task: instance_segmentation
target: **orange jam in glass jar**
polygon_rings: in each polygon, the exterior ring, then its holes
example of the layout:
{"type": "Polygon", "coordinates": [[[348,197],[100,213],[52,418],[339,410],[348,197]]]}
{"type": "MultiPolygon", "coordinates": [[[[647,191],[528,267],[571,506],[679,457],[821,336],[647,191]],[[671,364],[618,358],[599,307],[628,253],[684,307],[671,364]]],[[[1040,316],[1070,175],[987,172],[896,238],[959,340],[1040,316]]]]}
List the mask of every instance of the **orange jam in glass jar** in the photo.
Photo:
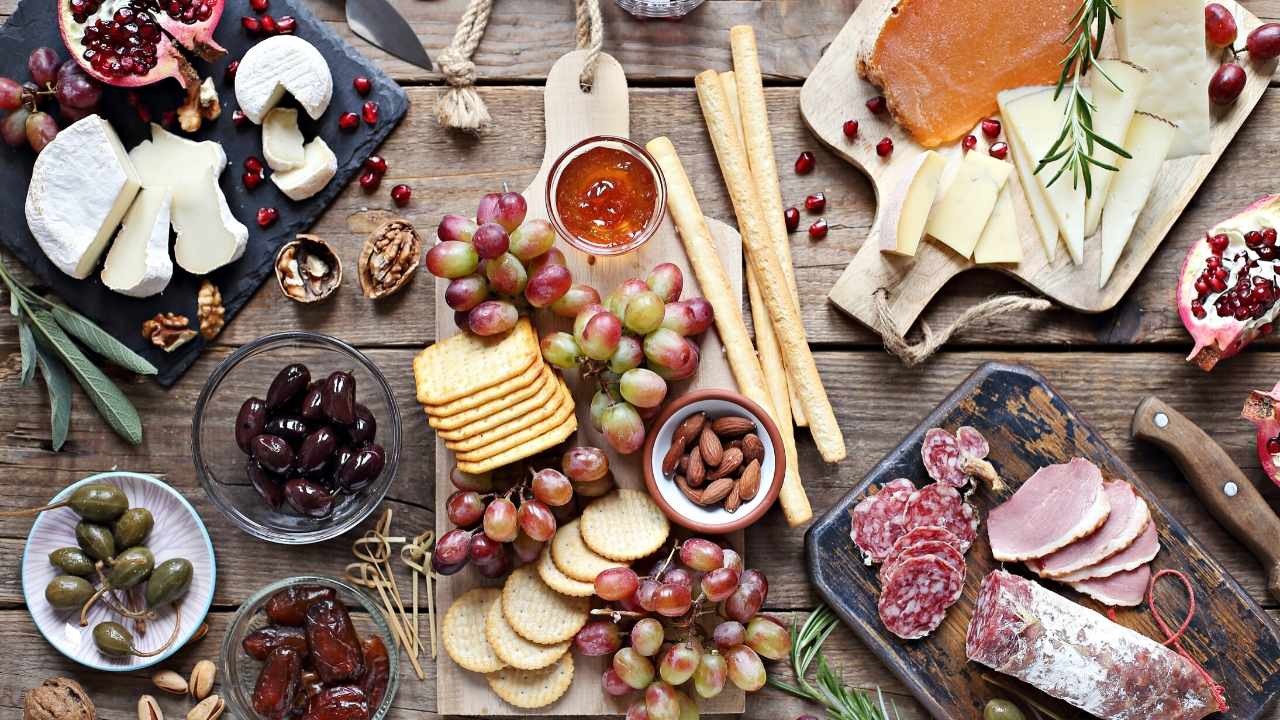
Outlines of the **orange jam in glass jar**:
{"type": "Polygon", "coordinates": [[[548,184],[547,203],[553,223],[559,232],[571,245],[592,255],[612,255],[625,253],[643,244],[656,230],[665,210],[665,184],[655,162],[642,147],[621,137],[601,136],[583,141],[562,155],[553,166],[548,184]]]}

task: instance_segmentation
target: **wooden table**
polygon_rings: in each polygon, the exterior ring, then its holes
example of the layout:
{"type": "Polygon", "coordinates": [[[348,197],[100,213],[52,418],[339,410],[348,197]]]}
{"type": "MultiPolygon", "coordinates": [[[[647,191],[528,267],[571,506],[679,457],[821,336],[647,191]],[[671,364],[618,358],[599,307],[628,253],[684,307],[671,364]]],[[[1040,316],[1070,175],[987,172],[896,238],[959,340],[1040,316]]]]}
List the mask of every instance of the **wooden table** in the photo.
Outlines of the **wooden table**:
{"type": "MultiPolygon", "coordinates": [[[[1280,493],[1258,469],[1252,426],[1237,416],[1249,388],[1270,388],[1280,376],[1276,341],[1260,343],[1208,376],[1182,361],[1191,344],[1171,303],[1184,249],[1204,228],[1275,188],[1268,160],[1280,153],[1280,93],[1268,94],[1126,298],[1113,312],[1091,317],[1065,312],[1002,318],[990,327],[966,333],[922,367],[907,369],[883,351],[877,337],[827,304],[825,294],[865,237],[876,201],[862,175],[824,151],[805,129],[798,112],[799,84],[853,9],[856,0],[712,0],[681,23],[635,21],[605,1],[606,50],[623,62],[632,84],[632,135],[642,139],[666,133],[678,146],[707,215],[732,221],[732,214],[699,113],[690,78],[703,68],[729,69],[728,26],[743,22],[756,25],[785,203],[794,206],[811,192],[826,191],[831,235],[816,243],[800,232],[791,236],[804,320],[849,445],[849,458],[838,466],[823,465],[807,436],[800,435],[801,467],[816,513],[822,513],[977,365],[990,359],[1024,362],[1041,370],[1258,600],[1280,618],[1280,609],[1264,592],[1259,566],[1200,507],[1172,464],[1156,450],[1127,439],[1130,415],[1141,397],[1156,393],[1210,431],[1279,509],[1280,493]],[[817,170],[797,177],[789,165],[802,149],[817,153],[817,170]]],[[[433,284],[424,276],[395,298],[375,305],[361,297],[353,277],[328,303],[306,307],[286,301],[267,284],[181,382],[167,392],[144,380],[126,379],[126,390],[144,415],[145,443],[132,449],[109,432],[80,392],[76,393],[72,434],[62,453],[51,453],[44,388],[20,388],[17,331],[8,313],[0,313],[0,508],[36,505],[76,478],[111,468],[153,473],[184,492],[204,517],[218,551],[219,577],[207,638],[164,664],[185,674],[199,658],[216,657],[225,626],[240,601],[280,575],[306,571],[341,574],[352,535],[317,546],[294,548],[256,542],[219,515],[197,484],[188,451],[191,406],[210,371],[237,346],[269,332],[302,327],[336,335],[366,350],[390,377],[406,419],[403,462],[387,503],[395,509],[396,531],[411,534],[432,526],[433,452],[425,417],[414,410],[410,358],[433,338],[433,284]]],[[[382,150],[391,166],[381,192],[368,196],[353,182],[312,230],[332,242],[352,268],[362,238],[390,203],[385,189],[401,181],[414,186],[414,202],[403,213],[429,233],[443,212],[470,212],[482,192],[525,186],[542,157],[541,81],[553,60],[573,45],[573,4],[567,0],[499,0],[476,60],[495,128],[482,140],[443,132],[430,111],[441,91],[438,75],[405,65],[353,37],[336,0],[307,0],[314,10],[407,87],[414,109],[382,150]]],[[[38,635],[22,602],[18,564],[30,520],[0,520],[0,647],[11,661],[0,675],[0,716],[16,717],[23,692],[51,675],[72,675],[86,686],[106,719],[132,717],[138,695],[154,691],[145,672],[122,676],[88,673],[57,654],[38,635]]],[[[803,572],[803,537],[775,512],[748,533],[748,557],[771,578],[767,609],[789,620],[802,618],[818,602],[803,572]]],[[[828,642],[828,656],[851,685],[880,687],[894,697],[904,717],[924,717],[905,690],[846,629],[828,642]]],[[[947,287],[923,318],[937,328],[987,295],[1017,290],[1016,283],[990,271],[964,274],[947,287]]],[[[449,41],[466,0],[394,0],[434,55],[449,41]]],[[[435,718],[434,675],[422,683],[405,671],[393,718],[435,718]]],[[[746,718],[784,720],[819,711],[768,689],[751,697],[746,718]]],[[[1268,20],[1280,17],[1280,0],[1249,0],[1249,9],[1268,20]]],[[[187,703],[160,698],[171,717],[183,717],[187,703]]],[[[0,14],[11,11],[16,0],[0,0],[0,14]]],[[[1266,718],[1280,720],[1275,706],[1266,718]]]]}

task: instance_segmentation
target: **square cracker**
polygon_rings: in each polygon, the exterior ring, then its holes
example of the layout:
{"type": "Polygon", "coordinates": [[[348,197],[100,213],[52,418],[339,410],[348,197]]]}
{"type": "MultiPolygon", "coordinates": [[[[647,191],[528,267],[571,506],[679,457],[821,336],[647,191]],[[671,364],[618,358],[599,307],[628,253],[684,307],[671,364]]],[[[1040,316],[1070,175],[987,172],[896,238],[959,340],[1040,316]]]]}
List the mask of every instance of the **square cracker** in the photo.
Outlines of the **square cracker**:
{"type": "MultiPolygon", "coordinates": [[[[476,418],[492,414],[508,404],[513,397],[531,387],[543,377],[552,374],[550,369],[544,362],[536,361],[518,376],[498,383],[477,392],[442,405],[422,405],[429,418],[441,421],[440,427],[446,427],[446,421],[452,421],[457,417],[457,424],[451,427],[460,427],[476,418]],[[475,410],[470,416],[466,413],[475,410]]],[[[530,395],[537,390],[529,390],[530,395]]]]}
{"type": "Polygon", "coordinates": [[[502,424],[462,439],[456,440],[445,439],[447,447],[457,453],[465,453],[489,446],[559,414],[566,403],[572,402],[564,385],[557,381],[551,399],[502,424]]]}
{"type": "MultiPolygon", "coordinates": [[[[560,427],[574,417],[574,403],[568,388],[560,380],[560,403],[554,414],[536,423],[490,443],[468,451],[455,452],[456,459],[460,462],[479,462],[514,448],[536,440],[541,436],[560,427]]],[[[453,444],[446,442],[446,448],[453,444]]]]}
{"type": "Polygon", "coordinates": [[[482,474],[537,454],[553,447],[573,435],[577,430],[577,421],[572,412],[563,424],[523,444],[480,461],[468,461],[458,460],[457,465],[460,472],[471,474],[482,474]]]}
{"type": "Polygon", "coordinates": [[[535,380],[527,386],[511,392],[505,397],[498,398],[452,416],[440,418],[429,416],[429,424],[443,440],[460,440],[500,425],[546,403],[553,398],[557,390],[553,372],[545,365],[535,380]]]}
{"type": "Polygon", "coordinates": [[[521,318],[510,332],[500,337],[482,337],[469,333],[461,333],[427,347],[415,357],[413,362],[418,402],[423,404],[438,405],[464,397],[518,375],[541,358],[537,336],[528,318],[521,318]]]}

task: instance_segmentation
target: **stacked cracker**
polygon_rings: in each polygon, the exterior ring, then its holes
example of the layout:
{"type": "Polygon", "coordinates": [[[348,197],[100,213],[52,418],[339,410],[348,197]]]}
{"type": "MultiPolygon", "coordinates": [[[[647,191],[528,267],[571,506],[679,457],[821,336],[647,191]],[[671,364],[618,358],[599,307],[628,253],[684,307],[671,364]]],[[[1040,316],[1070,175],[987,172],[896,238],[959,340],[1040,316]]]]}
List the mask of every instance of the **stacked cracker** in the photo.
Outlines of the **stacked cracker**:
{"type": "Polygon", "coordinates": [[[439,342],[423,350],[413,361],[417,395],[429,418],[429,424],[455,456],[460,471],[472,474],[487,472],[531,456],[556,445],[576,433],[577,427],[572,396],[564,381],[542,359],[537,335],[528,319],[523,317],[509,333],[492,338],[463,333],[439,342]]]}
{"type": "Polygon", "coordinates": [[[626,489],[613,492],[588,505],[580,518],[561,526],[536,563],[519,567],[510,574],[502,588],[474,588],[456,599],[445,615],[442,632],[447,653],[461,668],[484,674],[495,695],[517,707],[531,710],[552,704],[567,692],[574,678],[574,662],[570,650],[573,638],[589,619],[595,576],[606,569],[623,566],[657,551],[666,542],[671,528],[664,514],[646,492],[626,489]]]}

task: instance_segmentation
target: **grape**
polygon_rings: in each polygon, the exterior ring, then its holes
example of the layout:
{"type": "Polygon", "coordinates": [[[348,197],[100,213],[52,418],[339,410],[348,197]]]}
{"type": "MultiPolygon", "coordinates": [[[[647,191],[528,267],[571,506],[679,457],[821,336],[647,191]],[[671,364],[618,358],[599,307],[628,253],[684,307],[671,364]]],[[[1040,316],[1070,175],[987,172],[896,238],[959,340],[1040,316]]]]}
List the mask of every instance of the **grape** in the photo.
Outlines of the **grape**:
{"type": "Polygon", "coordinates": [[[700,711],[696,702],[691,699],[688,695],[680,691],[676,691],[676,696],[679,709],[679,713],[678,720],[699,720],[700,716],[700,711]]]}
{"type": "Polygon", "coordinates": [[[536,540],[544,542],[549,541],[554,535],[558,524],[547,505],[535,499],[530,499],[522,502],[518,512],[518,521],[520,529],[536,540]]]}
{"type": "Polygon", "coordinates": [[[605,311],[592,315],[583,326],[581,333],[578,333],[575,322],[575,338],[582,353],[591,359],[603,361],[608,359],[618,347],[622,333],[622,325],[617,316],[609,312],[605,311]]]}
{"type": "Polygon", "coordinates": [[[679,585],[689,589],[691,593],[695,584],[693,575],[686,569],[677,567],[666,570],[662,575],[661,580],[664,583],[679,585]]]}
{"type": "Polygon", "coordinates": [[[627,709],[624,720],[650,720],[648,712],[642,699],[633,704],[627,709]]]}
{"type": "Polygon", "coordinates": [[[722,567],[735,569],[738,573],[742,573],[744,569],[744,563],[740,554],[731,548],[726,548],[722,549],[723,557],[722,567]]]}
{"type": "Polygon", "coordinates": [[[603,418],[606,411],[616,403],[607,392],[600,390],[593,395],[590,405],[589,411],[592,427],[598,432],[603,432],[603,418]]]}
{"type": "Polygon", "coordinates": [[[485,533],[481,532],[472,535],[469,550],[469,559],[475,563],[485,563],[495,561],[503,548],[503,543],[496,541],[485,533]]]}
{"type": "Polygon", "coordinates": [[[501,193],[491,192],[482,196],[476,214],[477,222],[481,224],[490,222],[494,222],[498,212],[498,205],[501,198],[501,193]]]}
{"type": "Polygon", "coordinates": [[[511,296],[519,295],[525,288],[528,277],[526,270],[519,260],[513,255],[509,253],[504,253],[485,262],[485,275],[492,290],[500,294],[511,296]]]}
{"type": "Polygon", "coordinates": [[[432,557],[432,567],[438,574],[450,575],[455,573],[468,563],[471,540],[471,533],[461,529],[454,529],[441,536],[434,546],[432,557]]]}
{"type": "Polygon", "coordinates": [[[661,404],[667,393],[667,384],[656,372],[643,368],[634,368],[622,374],[619,385],[619,392],[626,401],[639,408],[655,408],[661,404]]]}
{"type": "Polygon", "coordinates": [[[480,258],[485,259],[496,258],[508,252],[510,242],[507,232],[499,225],[495,223],[485,223],[476,229],[471,241],[475,247],[480,258]]]}
{"type": "Polygon", "coordinates": [[[534,308],[542,308],[551,304],[565,295],[571,287],[572,281],[572,275],[568,268],[559,265],[547,264],[530,274],[525,291],[525,297],[534,308]]]}
{"type": "Polygon", "coordinates": [[[659,650],[664,640],[665,633],[661,622],[653,618],[641,618],[633,627],[630,633],[631,648],[640,655],[648,657],[655,655],[659,650]]]}
{"type": "Polygon", "coordinates": [[[575,338],[581,335],[587,322],[597,314],[607,311],[601,304],[589,304],[580,310],[578,314],[574,317],[572,332],[575,338]]]}
{"type": "Polygon", "coordinates": [[[469,275],[475,272],[479,264],[479,257],[474,246],[469,243],[460,241],[443,241],[438,243],[427,252],[426,263],[428,271],[438,277],[453,279],[469,275]]]}
{"type": "Polygon", "coordinates": [[[24,108],[20,107],[7,115],[0,123],[0,137],[7,144],[15,148],[26,143],[25,122],[30,113],[24,108]]]}
{"type": "Polygon", "coordinates": [[[1213,46],[1223,47],[1233,44],[1237,37],[1237,26],[1233,15],[1222,5],[1218,3],[1211,3],[1205,7],[1205,19],[1206,37],[1213,46]]]}
{"type": "Polygon", "coordinates": [[[573,499],[573,489],[570,480],[562,473],[550,467],[537,472],[533,475],[531,485],[534,496],[540,501],[550,506],[564,506],[573,499]]]}
{"type": "Polygon", "coordinates": [[[599,448],[588,446],[575,446],[566,450],[561,459],[561,467],[565,474],[574,482],[589,483],[603,478],[609,473],[609,464],[607,455],[599,448]]]}
{"type": "Polygon", "coordinates": [[[507,549],[506,544],[497,544],[497,554],[491,559],[483,561],[473,561],[473,565],[482,576],[488,578],[497,578],[509,573],[513,565],[510,553],[507,549]]]}
{"type": "Polygon", "coordinates": [[[787,657],[791,649],[791,641],[790,634],[787,629],[772,619],[764,616],[757,616],[746,625],[745,643],[763,657],[772,660],[780,660],[787,657]]]}
{"type": "Polygon", "coordinates": [[[717,648],[725,650],[736,645],[744,644],[746,635],[743,623],[731,620],[727,620],[717,625],[713,631],[712,639],[717,648]]]}
{"type": "Polygon", "coordinates": [[[647,290],[631,297],[627,302],[625,312],[624,323],[629,331],[642,335],[649,333],[662,325],[665,315],[665,305],[657,293],[647,290]]]}
{"type": "Polygon", "coordinates": [[[739,580],[739,573],[731,568],[717,568],[704,575],[701,581],[701,589],[708,599],[714,602],[719,602],[728,598],[737,589],[739,580]]]}
{"type": "Polygon", "coordinates": [[[509,302],[503,301],[488,300],[479,304],[468,312],[468,327],[473,333],[483,336],[495,335],[507,332],[515,326],[519,316],[515,306],[509,302]]]}
{"type": "Polygon", "coordinates": [[[659,589],[655,598],[656,610],[659,614],[668,617],[679,617],[688,611],[692,603],[692,596],[690,588],[682,584],[670,583],[663,583],[659,589]]]}
{"type": "Polygon", "coordinates": [[[604,302],[605,307],[620,317],[624,316],[630,299],[642,293],[652,291],[644,281],[636,278],[626,280],[611,292],[604,302]]]}
{"type": "Polygon", "coordinates": [[[563,254],[553,246],[556,237],[554,229],[550,222],[544,219],[534,219],[525,223],[510,234],[510,251],[523,261],[538,265],[547,264],[566,265],[563,254]]]}
{"type": "Polygon", "coordinates": [[[467,311],[487,299],[489,292],[487,281],[478,274],[473,274],[451,280],[444,293],[444,298],[447,305],[455,311],[467,311]]]}
{"type": "Polygon", "coordinates": [[[610,667],[603,673],[601,682],[602,688],[606,694],[617,697],[626,695],[634,691],[634,688],[626,684],[616,672],[610,667]]]}
{"type": "Polygon", "coordinates": [[[516,538],[518,530],[516,506],[508,498],[497,498],[489,504],[484,514],[483,521],[484,534],[499,542],[511,542],[516,538]]]}
{"type": "Polygon", "coordinates": [[[1210,100],[1216,105],[1229,105],[1235,102],[1244,89],[1247,80],[1245,72],[1240,65],[1233,63],[1227,63],[1220,66],[1211,77],[1208,90],[1210,100]]]}
{"type": "Polygon", "coordinates": [[[470,474],[461,472],[456,465],[451,469],[450,476],[450,480],[454,487],[460,490],[472,490],[483,493],[493,491],[493,481],[491,473],[475,474],[470,474]]]}
{"type": "Polygon", "coordinates": [[[58,116],[65,125],[70,125],[96,112],[96,108],[83,109],[79,109],[64,105],[60,105],[58,109],[58,116]]]}
{"type": "Polygon", "coordinates": [[[767,579],[764,573],[755,569],[750,569],[742,572],[740,576],[740,586],[745,587],[753,587],[759,590],[763,598],[767,598],[768,592],[768,584],[767,579]]]}
{"type": "Polygon", "coordinates": [[[676,691],[671,685],[663,681],[657,681],[648,686],[645,692],[645,704],[650,720],[679,720],[679,705],[675,695],[676,691]]]}
{"type": "Polygon", "coordinates": [[[726,650],[724,654],[728,669],[729,679],[739,688],[748,692],[755,692],[764,686],[766,679],[766,672],[760,657],[749,647],[745,645],[737,645],[726,650]]]}
{"type": "Polygon", "coordinates": [[[583,284],[575,284],[570,287],[567,292],[558,299],[551,303],[550,308],[555,315],[566,318],[574,318],[587,306],[600,303],[599,293],[591,286],[583,284]]]}
{"type": "Polygon", "coordinates": [[[604,570],[597,575],[594,581],[595,594],[607,601],[617,601],[632,596],[639,587],[639,579],[636,573],[628,567],[615,567],[604,570]]]}
{"type": "Polygon", "coordinates": [[[472,528],[482,520],[485,510],[485,506],[479,494],[473,491],[464,491],[460,490],[451,494],[446,501],[447,514],[449,521],[459,528],[472,528]]]}
{"type": "Polygon", "coordinates": [[[606,439],[614,449],[623,454],[630,454],[640,449],[644,442],[645,436],[645,429],[643,421],[633,406],[627,403],[616,403],[604,411],[601,422],[602,431],[606,439]]]}
{"type": "Polygon", "coordinates": [[[687,641],[672,646],[663,657],[659,665],[659,674],[665,681],[678,686],[691,678],[699,663],[699,654],[687,641]]]}
{"type": "Polygon", "coordinates": [[[656,610],[656,594],[661,585],[660,583],[652,579],[645,579],[641,583],[635,595],[635,599],[638,605],[647,611],[651,612],[656,610]]]}
{"type": "MultiPolygon", "coordinates": [[[[580,514],[580,509],[575,497],[571,497],[566,504],[558,506],[551,505],[550,507],[552,514],[556,519],[558,524],[566,524],[571,521],[580,514]]],[[[569,488],[573,491],[572,483],[569,488]]]]}
{"type": "Polygon", "coordinates": [[[728,678],[727,664],[723,656],[715,652],[706,652],[701,657],[698,667],[695,671],[693,677],[694,688],[698,695],[704,698],[712,698],[718,695],[723,690],[728,678]]]}
{"type": "Polygon", "coordinates": [[[622,646],[622,639],[620,630],[614,622],[607,620],[591,620],[574,636],[574,646],[581,654],[591,657],[605,656],[618,651],[622,646]]]}
{"type": "Polygon", "coordinates": [[[708,300],[698,297],[666,305],[664,309],[664,317],[661,323],[661,327],[672,330],[685,337],[696,335],[706,331],[714,320],[714,311],[708,300]]]}
{"type": "Polygon", "coordinates": [[[1250,32],[1246,39],[1246,46],[1251,58],[1264,61],[1280,56],[1280,23],[1270,22],[1261,25],[1250,32]]]}
{"type": "Polygon", "coordinates": [[[452,241],[471,242],[477,229],[476,223],[470,219],[456,214],[445,214],[437,228],[437,236],[440,241],[452,241]]]}
{"type": "Polygon", "coordinates": [[[680,561],[685,565],[700,572],[708,572],[721,567],[724,559],[724,551],[716,542],[703,538],[691,538],[681,544],[679,552],[680,561]]]}
{"type": "Polygon", "coordinates": [[[27,141],[33,150],[38,153],[44,149],[56,136],[58,132],[58,126],[56,120],[49,114],[41,111],[37,111],[26,118],[24,129],[27,141]]]}
{"type": "Polygon", "coordinates": [[[535,540],[523,532],[519,532],[512,544],[513,549],[517,558],[523,563],[531,563],[537,561],[544,547],[544,543],[535,540]]]}
{"type": "Polygon", "coordinates": [[[668,382],[676,382],[691,377],[696,373],[700,360],[700,353],[697,346],[687,339],[683,339],[687,351],[686,362],[681,366],[674,368],[670,368],[658,365],[652,369],[668,382]]]}
{"type": "Polygon", "coordinates": [[[39,47],[32,51],[28,57],[27,66],[31,79],[42,88],[54,82],[56,78],[60,61],[56,51],[48,47],[39,47]]]}
{"type": "Polygon", "coordinates": [[[587,499],[597,498],[609,493],[615,486],[612,475],[607,475],[604,479],[596,481],[581,483],[574,482],[573,487],[576,496],[587,499]]]}
{"type": "Polygon", "coordinates": [[[483,198],[477,214],[477,220],[482,223],[495,223],[504,228],[507,232],[511,232],[518,228],[524,220],[527,210],[527,203],[521,194],[514,192],[505,192],[499,195],[495,193],[488,194],[483,198]]]}
{"type": "Polygon", "coordinates": [[[653,364],[670,369],[679,369],[687,366],[689,361],[690,347],[680,335],[667,328],[661,328],[644,336],[643,347],[646,358],[653,364]]]}
{"type": "Polygon", "coordinates": [[[612,659],[612,668],[619,676],[625,682],[634,689],[641,690],[648,686],[654,676],[654,669],[650,660],[641,654],[633,647],[624,647],[615,654],[612,659]]]}
{"type": "Polygon", "coordinates": [[[469,311],[455,311],[453,315],[453,319],[456,326],[461,330],[465,332],[470,332],[469,317],[469,311]]]}
{"type": "Polygon", "coordinates": [[[58,68],[56,83],[56,97],[62,109],[90,110],[96,107],[102,98],[102,85],[86,74],[74,60],[67,60],[58,68]]]}
{"type": "Polygon", "coordinates": [[[0,77],[0,110],[14,110],[22,106],[22,88],[20,84],[10,78],[0,77]]]}
{"type": "Polygon", "coordinates": [[[540,344],[543,357],[546,362],[563,369],[572,369],[578,366],[578,345],[572,336],[564,332],[555,332],[544,337],[540,344]]]}
{"type": "Polygon", "coordinates": [[[608,363],[610,371],[620,375],[632,369],[638,368],[645,360],[641,341],[633,335],[625,334],[620,339],[618,348],[610,357],[608,363]]]}
{"type": "Polygon", "coordinates": [[[727,617],[742,623],[746,623],[758,612],[764,601],[764,594],[755,585],[747,585],[744,579],[740,579],[738,588],[722,604],[722,613],[727,617]]]}
{"type": "Polygon", "coordinates": [[[672,263],[668,262],[655,266],[650,272],[646,279],[646,285],[659,296],[664,303],[672,303],[678,301],[683,288],[683,276],[679,267],[672,263]]]}

